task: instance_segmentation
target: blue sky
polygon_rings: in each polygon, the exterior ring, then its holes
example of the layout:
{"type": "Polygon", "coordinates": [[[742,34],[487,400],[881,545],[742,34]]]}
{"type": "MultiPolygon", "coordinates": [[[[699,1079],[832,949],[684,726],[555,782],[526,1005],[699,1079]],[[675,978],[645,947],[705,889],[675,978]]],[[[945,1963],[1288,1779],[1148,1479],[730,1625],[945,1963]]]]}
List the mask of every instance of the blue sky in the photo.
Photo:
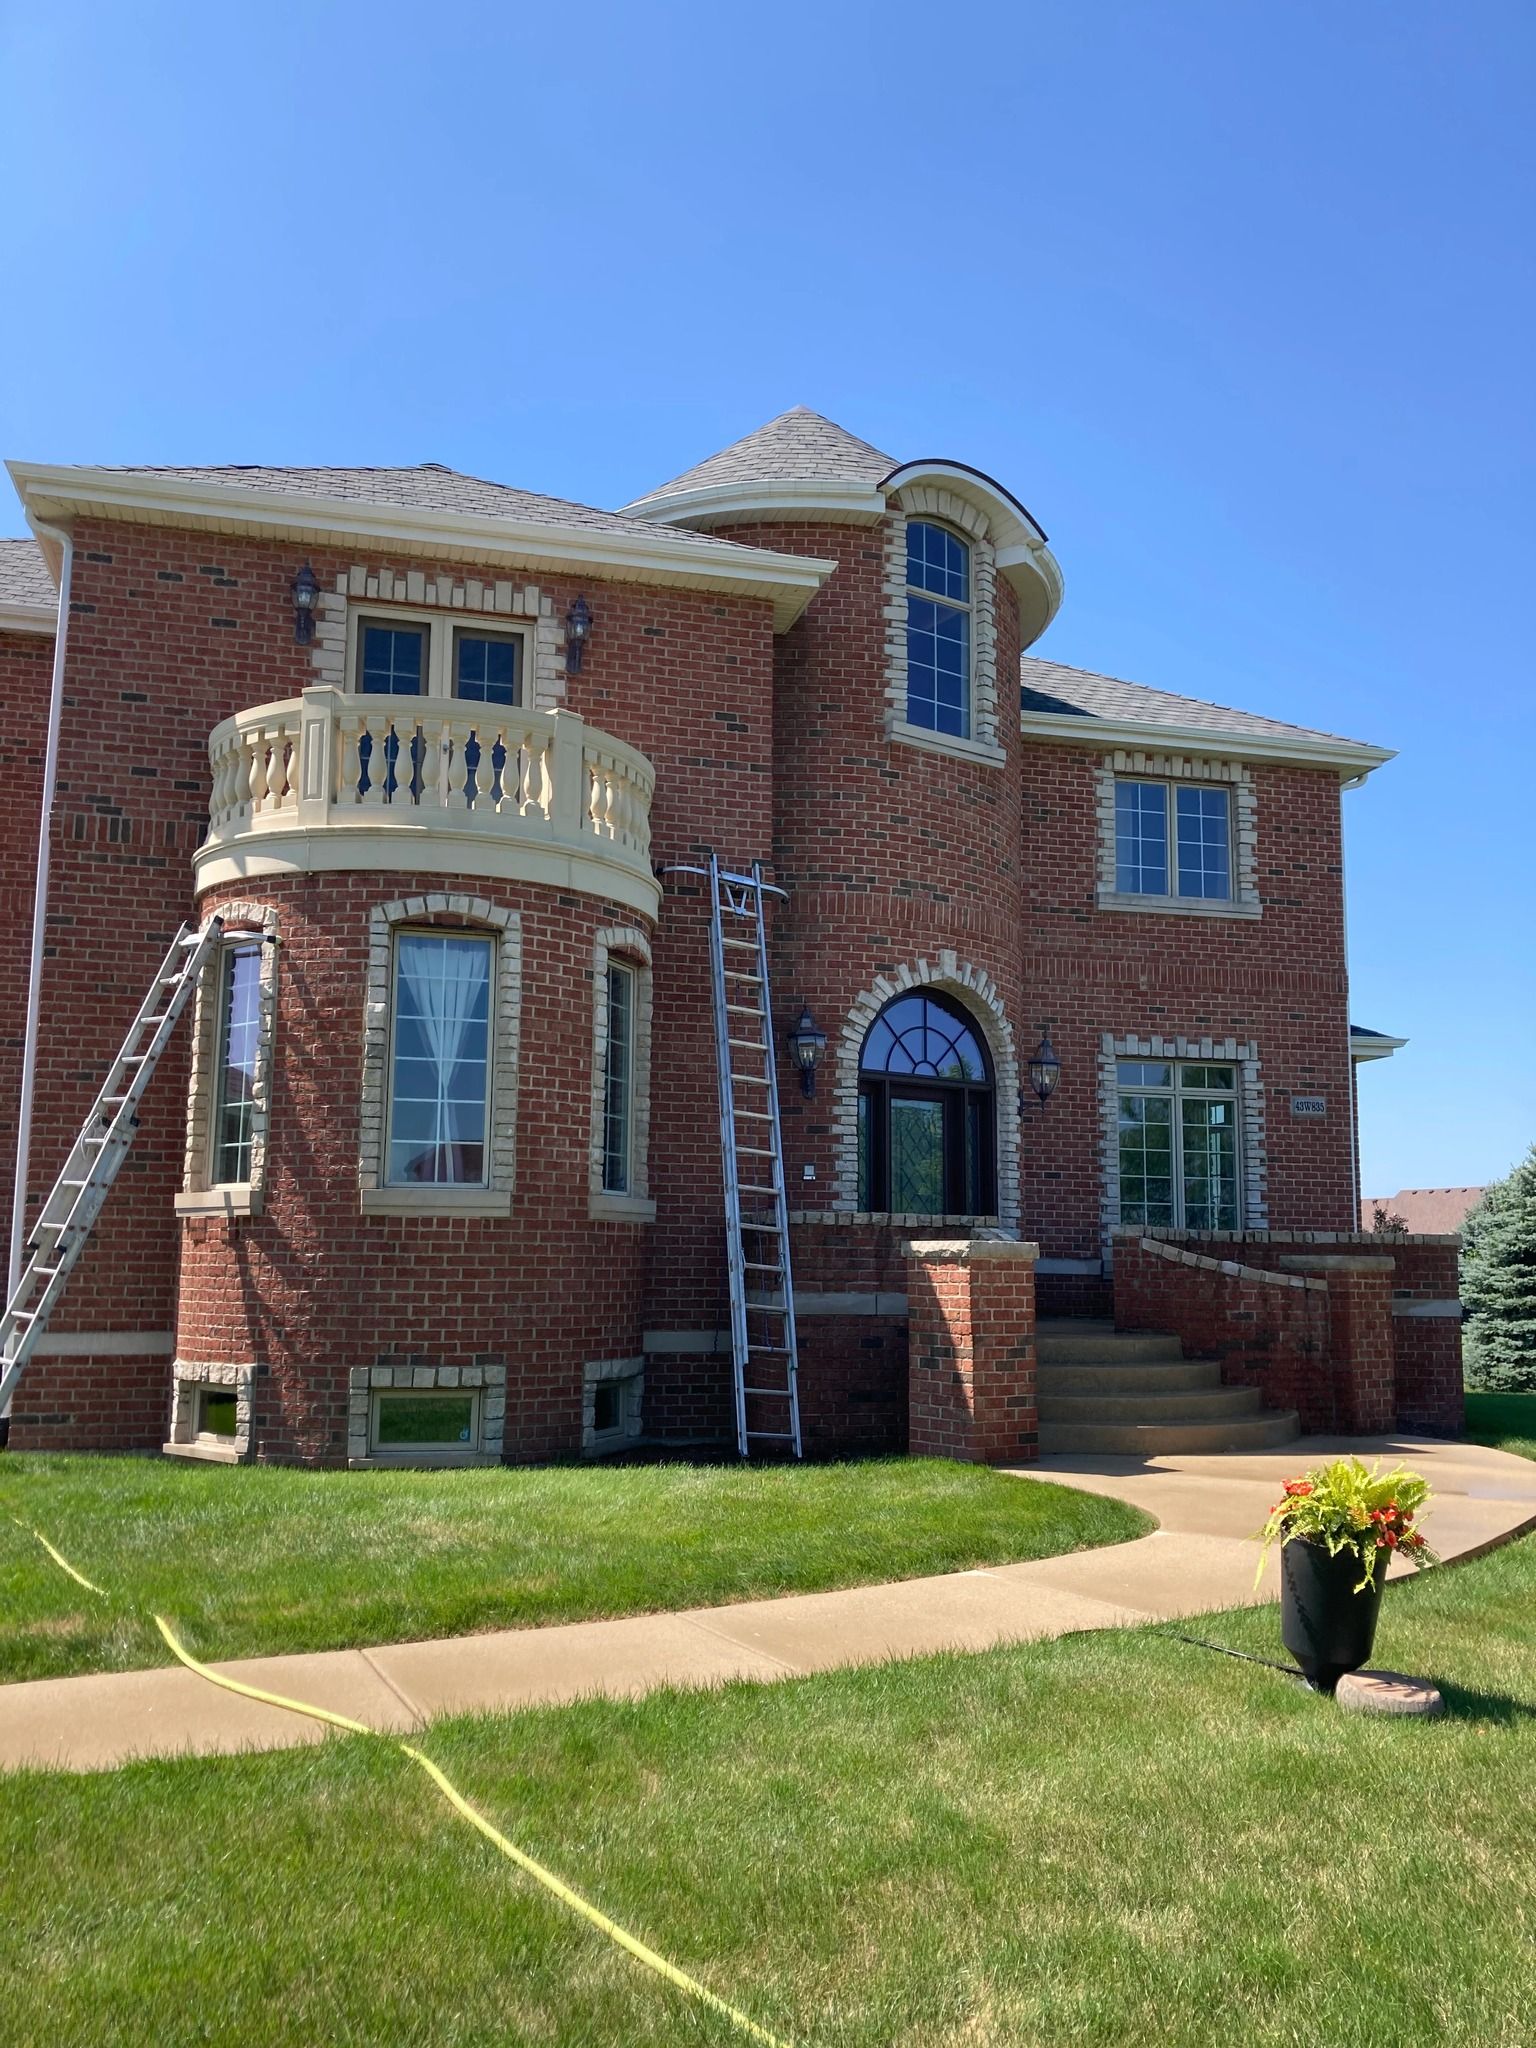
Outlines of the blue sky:
{"type": "Polygon", "coordinates": [[[1400,748],[1402,757],[1346,799],[1354,1016],[1413,1042],[1362,1077],[1366,1192],[1479,1181],[1505,1170],[1536,1136],[1536,931],[1528,879],[1536,764],[1531,621],[1533,408],[1536,14],[1520,4],[1136,4],[678,6],[273,5],[0,10],[0,61],[12,85],[0,161],[11,203],[0,358],[0,453],[88,461],[441,462],[596,504],[619,504],[794,403],[807,403],[896,454],[967,458],[1013,486],[1051,533],[1068,593],[1042,653],[1400,748]]]}

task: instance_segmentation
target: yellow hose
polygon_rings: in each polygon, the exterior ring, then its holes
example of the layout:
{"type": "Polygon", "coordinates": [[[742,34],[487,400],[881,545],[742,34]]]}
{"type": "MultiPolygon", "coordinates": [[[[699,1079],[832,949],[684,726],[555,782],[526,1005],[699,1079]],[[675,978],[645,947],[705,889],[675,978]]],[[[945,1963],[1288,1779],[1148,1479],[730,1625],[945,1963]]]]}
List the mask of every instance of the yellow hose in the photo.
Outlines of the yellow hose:
{"type": "MultiPolygon", "coordinates": [[[[204,1680],[246,1698],[389,1744],[407,1757],[430,1778],[452,1807],[514,1864],[633,1957],[692,1998],[722,2015],[741,2031],[770,2048],[792,2048],[792,2044],[781,2040],[635,1937],[503,1835],[461,1795],[437,1765],[413,1746],[336,1712],[248,1685],[201,1663],[183,1646],[167,1618],[157,1613],[152,1617],[170,1650],[182,1665],[204,1680]]],[[[28,1529],[56,1564],[84,1588],[100,1595],[105,1591],[78,1572],[39,1531],[28,1529]]]]}

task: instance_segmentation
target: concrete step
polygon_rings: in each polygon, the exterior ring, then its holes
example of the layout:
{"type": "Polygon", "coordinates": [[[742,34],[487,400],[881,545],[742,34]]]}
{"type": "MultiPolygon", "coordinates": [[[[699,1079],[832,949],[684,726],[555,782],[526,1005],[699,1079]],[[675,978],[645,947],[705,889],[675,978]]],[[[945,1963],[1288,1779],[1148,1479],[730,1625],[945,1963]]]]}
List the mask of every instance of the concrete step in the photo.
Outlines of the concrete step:
{"type": "Polygon", "coordinates": [[[1169,1393],[1221,1386],[1220,1365],[1212,1359],[1130,1364],[1113,1363],[1045,1364],[1037,1369],[1037,1386],[1040,1394],[1076,1394],[1169,1393]]]}
{"type": "Polygon", "coordinates": [[[1299,1436],[1299,1420],[1294,1411],[1265,1411],[1258,1416],[1207,1423],[1180,1422],[1157,1425],[1112,1424],[1084,1422],[1041,1424],[1040,1449],[1042,1454],[1104,1454],[1148,1458],[1166,1454],[1207,1454],[1261,1451],[1283,1447],[1299,1436]]]}
{"type": "Polygon", "coordinates": [[[1181,1340],[1176,1336],[1150,1332],[1119,1332],[1110,1323],[1083,1319],[1048,1319],[1037,1323],[1037,1359],[1040,1364],[1115,1364],[1139,1362],[1178,1361],[1183,1356],[1181,1340]]]}
{"type": "Polygon", "coordinates": [[[1181,1422],[1212,1423],[1257,1415],[1263,1411],[1260,1393],[1252,1387],[1217,1387],[1162,1393],[1094,1394],[1040,1394],[1038,1404],[1040,1423],[1090,1423],[1146,1425],[1181,1422]]]}

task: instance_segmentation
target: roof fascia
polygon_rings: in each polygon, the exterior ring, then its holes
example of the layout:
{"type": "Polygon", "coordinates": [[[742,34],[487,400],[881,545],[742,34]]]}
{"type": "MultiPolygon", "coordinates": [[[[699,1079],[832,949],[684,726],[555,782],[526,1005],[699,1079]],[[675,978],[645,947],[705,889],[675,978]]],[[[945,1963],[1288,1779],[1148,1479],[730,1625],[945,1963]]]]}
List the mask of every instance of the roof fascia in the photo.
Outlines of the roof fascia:
{"type": "Polygon", "coordinates": [[[1387,1058],[1410,1042],[1407,1038],[1389,1036],[1385,1034],[1353,1035],[1350,1040],[1350,1056],[1355,1063],[1362,1063],[1387,1058]]]}
{"type": "Polygon", "coordinates": [[[788,514],[852,524],[877,524],[887,512],[886,500],[877,487],[815,479],[785,480],[699,486],[671,494],[656,494],[623,507],[624,515],[660,524],[700,525],[741,515],[788,514]]]}
{"type": "Polygon", "coordinates": [[[791,626],[837,565],[832,562],[743,546],[716,560],[689,537],[659,532],[653,537],[584,532],[562,525],[424,508],[402,508],[103,470],[12,462],[6,465],[32,521],[67,519],[85,513],[149,524],[208,526],[300,541],[384,540],[425,553],[552,568],[604,569],[639,581],[717,590],[772,599],[777,632],[791,626]]]}
{"type": "Polygon", "coordinates": [[[1325,736],[1254,734],[1149,722],[1112,721],[1089,714],[1022,712],[1021,729],[1025,737],[1048,742],[1136,752],[1172,750],[1231,759],[1283,762],[1336,769],[1352,787],[1395,756],[1395,751],[1325,736]]]}
{"type": "Polygon", "coordinates": [[[21,602],[0,601],[0,632],[54,636],[58,624],[56,607],[34,605],[21,602]]]}

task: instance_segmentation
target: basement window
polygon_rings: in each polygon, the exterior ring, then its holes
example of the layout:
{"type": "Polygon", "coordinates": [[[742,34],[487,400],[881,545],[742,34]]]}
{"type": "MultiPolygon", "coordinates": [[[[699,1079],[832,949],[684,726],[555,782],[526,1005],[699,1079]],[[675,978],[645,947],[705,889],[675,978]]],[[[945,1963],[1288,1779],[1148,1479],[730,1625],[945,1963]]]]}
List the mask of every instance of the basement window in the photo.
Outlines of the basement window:
{"type": "Polygon", "coordinates": [[[237,1434],[237,1399],[234,1387],[199,1387],[197,1394],[196,1436],[200,1440],[232,1443],[237,1434]]]}
{"type": "Polygon", "coordinates": [[[376,1455],[410,1456],[423,1453],[465,1453],[478,1449],[478,1396],[476,1392],[438,1389],[419,1391],[382,1391],[374,1395],[370,1449],[376,1455]]]}

